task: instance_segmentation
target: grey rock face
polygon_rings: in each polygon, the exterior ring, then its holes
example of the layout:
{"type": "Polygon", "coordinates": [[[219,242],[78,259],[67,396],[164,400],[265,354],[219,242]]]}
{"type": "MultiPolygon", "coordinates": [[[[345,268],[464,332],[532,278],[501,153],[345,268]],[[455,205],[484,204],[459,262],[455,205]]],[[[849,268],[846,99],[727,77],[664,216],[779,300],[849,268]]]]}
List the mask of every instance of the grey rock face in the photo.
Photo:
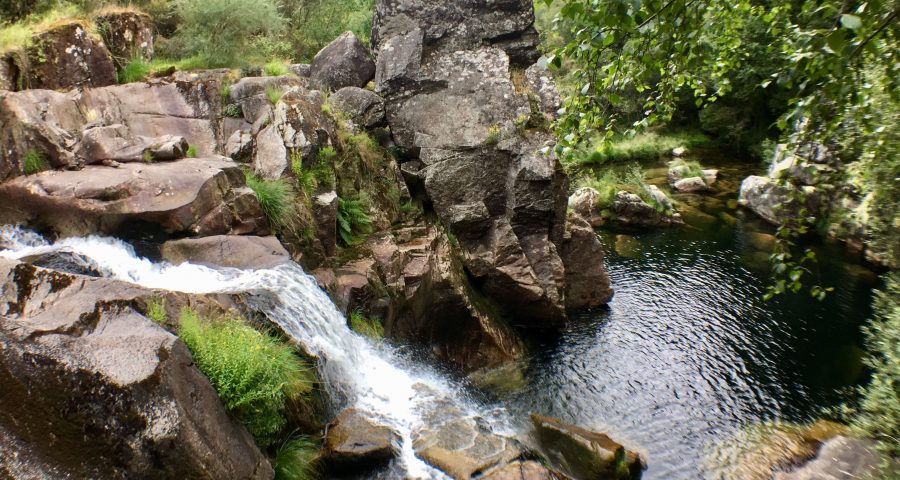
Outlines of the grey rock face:
{"type": "Polygon", "coordinates": [[[375,77],[375,64],[366,48],[352,32],[346,32],[316,54],[310,66],[310,78],[313,84],[330,91],[335,91],[345,87],[363,87],[375,77]]]}
{"type": "Polygon", "coordinates": [[[565,321],[565,267],[559,254],[565,228],[567,178],[552,151],[551,135],[538,129],[524,129],[516,125],[544,125],[549,107],[542,106],[541,93],[553,103],[549,77],[542,78],[536,69],[531,72],[534,81],[515,86],[510,75],[511,64],[526,66],[537,56],[532,37],[533,9],[528,1],[500,1],[488,6],[471,2],[429,2],[410,0],[378,0],[372,40],[377,52],[376,90],[385,100],[387,118],[396,143],[422,167],[403,171],[412,185],[421,184],[440,218],[460,240],[465,266],[489,294],[523,324],[552,325],[565,321]],[[530,83],[538,86],[543,92],[531,91],[530,83]]]}
{"type": "Polygon", "coordinates": [[[267,237],[251,236],[218,235],[208,237],[171,240],[164,243],[161,248],[161,255],[163,259],[174,264],[189,262],[201,265],[259,269],[272,267],[290,261],[290,256],[276,237],[272,236],[267,237]]]}
{"type": "Polygon", "coordinates": [[[597,236],[590,224],[576,213],[568,216],[565,235],[559,252],[566,270],[566,308],[573,309],[592,308],[607,304],[612,297],[613,293],[610,287],[610,280],[603,264],[604,256],[602,246],[597,240],[597,236]]]}
{"type": "Polygon", "coordinates": [[[273,479],[274,472],[245,429],[227,415],[206,377],[194,366],[190,353],[180,340],[134,310],[139,298],[152,296],[154,292],[116,281],[64,274],[0,260],[0,280],[3,284],[0,311],[0,378],[4,387],[0,400],[0,471],[14,478],[124,478],[273,479]]]}
{"type": "Polygon", "coordinates": [[[189,146],[187,140],[183,137],[170,135],[154,138],[133,135],[125,125],[117,124],[104,127],[95,127],[84,130],[82,136],[81,154],[86,164],[100,163],[105,161],[126,162],[138,162],[169,161],[184,158],[189,146]]]}
{"type": "Polygon", "coordinates": [[[302,86],[303,82],[296,78],[288,76],[282,77],[245,77],[232,85],[229,92],[229,102],[240,106],[245,121],[252,124],[262,116],[271,112],[273,106],[267,95],[267,90],[273,90],[285,92],[293,88],[302,86]]]}
{"type": "Polygon", "coordinates": [[[346,87],[339,90],[330,96],[329,101],[335,109],[348,115],[352,121],[362,127],[369,129],[385,125],[385,109],[384,100],[379,96],[371,91],[355,87],[346,87]]]}

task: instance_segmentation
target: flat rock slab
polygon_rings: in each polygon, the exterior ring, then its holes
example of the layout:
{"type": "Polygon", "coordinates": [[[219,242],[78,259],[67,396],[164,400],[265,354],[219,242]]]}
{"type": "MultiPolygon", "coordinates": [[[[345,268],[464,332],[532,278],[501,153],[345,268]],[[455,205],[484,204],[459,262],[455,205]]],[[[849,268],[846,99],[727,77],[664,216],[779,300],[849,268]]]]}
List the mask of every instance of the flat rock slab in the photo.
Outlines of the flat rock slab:
{"type": "Polygon", "coordinates": [[[554,466],[575,478],[601,480],[613,480],[638,479],[646,466],[639,455],[629,451],[606,435],[563,422],[557,419],[532,413],[531,418],[534,425],[535,436],[542,450],[554,466]]]}
{"type": "Polygon", "coordinates": [[[110,235],[125,234],[135,225],[151,225],[168,233],[183,233],[202,236],[222,234],[268,234],[268,227],[255,196],[245,185],[244,175],[235,163],[223,157],[187,159],[175,162],[151,164],[124,164],[116,168],[101,166],[89,166],[79,171],[55,171],[17,178],[0,185],[0,222],[25,224],[35,221],[65,237],[97,233],[110,235]]]}
{"type": "Polygon", "coordinates": [[[352,408],[342,411],[333,422],[329,425],[325,441],[325,452],[329,463],[336,469],[357,469],[375,467],[382,463],[386,462],[395,456],[397,447],[400,443],[400,437],[388,427],[377,423],[369,418],[364,412],[352,408]]]}
{"type": "Polygon", "coordinates": [[[161,248],[161,254],[163,259],[175,264],[189,262],[202,265],[241,268],[269,268],[290,261],[290,255],[276,237],[272,236],[264,237],[250,236],[218,235],[209,237],[182,239],[165,242],[161,248]]]}

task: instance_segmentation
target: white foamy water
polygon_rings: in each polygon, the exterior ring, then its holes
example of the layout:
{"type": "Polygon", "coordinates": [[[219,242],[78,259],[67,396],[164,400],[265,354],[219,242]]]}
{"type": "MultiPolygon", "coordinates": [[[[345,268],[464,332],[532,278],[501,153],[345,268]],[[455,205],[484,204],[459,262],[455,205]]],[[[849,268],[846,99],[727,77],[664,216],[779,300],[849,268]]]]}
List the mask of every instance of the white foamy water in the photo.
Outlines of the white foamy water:
{"type": "Polygon", "coordinates": [[[131,246],[120,240],[94,236],[83,238],[67,238],[51,244],[35,233],[17,227],[1,226],[0,234],[0,257],[16,259],[53,252],[70,252],[89,258],[104,276],[150,288],[191,293],[231,293],[259,291],[270,292],[276,299],[267,315],[308,352],[319,359],[320,373],[337,407],[352,406],[367,412],[399,433],[402,439],[401,455],[397,466],[407,478],[447,478],[443,473],[430,467],[415,456],[412,447],[412,434],[422,426],[422,417],[442,407],[449,400],[474,416],[474,409],[468,407],[458,387],[421,365],[411,365],[388,346],[374,343],[350,330],[344,317],[312,278],[293,262],[269,269],[247,270],[208,267],[186,263],[177,266],[166,263],[155,263],[137,256],[131,246]]]}

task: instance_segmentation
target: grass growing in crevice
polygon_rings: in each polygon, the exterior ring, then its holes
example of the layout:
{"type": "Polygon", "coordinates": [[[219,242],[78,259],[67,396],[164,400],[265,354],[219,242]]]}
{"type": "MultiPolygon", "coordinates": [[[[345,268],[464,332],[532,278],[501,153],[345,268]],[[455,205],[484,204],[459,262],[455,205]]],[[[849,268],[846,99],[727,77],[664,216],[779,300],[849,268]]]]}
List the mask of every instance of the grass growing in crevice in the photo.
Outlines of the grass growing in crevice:
{"type": "Polygon", "coordinates": [[[30,175],[42,172],[48,168],[47,162],[46,161],[41,153],[34,149],[29,149],[23,158],[23,171],[26,175],[30,175]]]}
{"type": "Polygon", "coordinates": [[[711,146],[714,142],[703,133],[691,131],[668,133],[645,132],[632,137],[619,137],[608,143],[597,140],[582,148],[572,151],[564,158],[564,162],[569,165],[580,166],[595,166],[615,162],[638,161],[654,159],[669,153],[674,149],[680,147],[689,148],[711,146]]]}
{"type": "Polygon", "coordinates": [[[267,86],[265,92],[266,98],[274,105],[278,103],[285,92],[282,88],[277,87],[273,86],[267,86]]]}
{"type": "Polygon", "coordinates": [[[140,58],[135,58],[131,60],[119,71],[117,76],[119,84],[124,84],[142,81],[151,73],[150,65],[140,58]]]}
{"type": "Polygon", "coordinates": [[[239,317],[203,318],[195,311],[186,307],[181,312],[178,335],[192,353],[195,364],[209,379],[226,409],[241,421],[262,448],[270,445],[285,425],[284,411],[286,400],[311,395],[316,378],[313,372],[286,342],[260,332],[245,324],[239,317]]]}
{"type": "Polygon", "coordinates": [[[368,212],[367,202],[358,194],[348,198],[338,198],[337,220],[339,237],[344,245],[352,245],[359,235],[371,233],[372,229],[372,222],[368,212]]]}
{"type": "Polygon", "coordinates": [[[272,462],[276,480],[312,480],[319,477],[318,464],[318,445],[311,439],[304,436],[298,436],[288,440],[279,447],[272,462]]]}
{"type": "Polygon", "coordinates": [[[187,158],[196,158],[198,154],[198,149],[196,145],[190,144],[185,154],[187,158]]]}
{"type": "Polygon", "coordinates": [[[350,313],[350,326],[353,331],[360,334],[373,339],[382,339],[384,336],[384,328],[379,318],[367,318],[362,310],[356,309],[350,313]]]}
{"type": "Polygon", "coordinates": [[[164,325],[168,320],[168,316],[164,302],[160,299],[153,299],[147,302],[147,309],[145,313],[145,316],[154,322],[160,325],[164,325]]]}
{"type": "Polygon", "coordinates": [[[261,208],[269,221],[270,225],[275,228],[281,228],[290,226],[294,212],[294,202],[296,193],[292,186],[284,179],[272,180],[265,180],[248,173],[246,179],[247,186],[255,193],[261,208]]]}
{"type": "Polygon", "coordinates": [[[264,65],[263,72],[265,76],[274,77],[289,75],[290,71],[288,67],[284,61],[280,60],[272,60],[264,65]]]}
{"type": "Polygon", "coordinates": [[[655,200],[647,193],[642,170],[639,164],[634,162],[624,165],[606,166],[598,177],[594,172],[589,172],[578,178],[577,187],[590,187],[597,191],[599,195],[598,201],[600,208],[608,208],[612,204],[616,194],[620,191],[626,191],[637,195],[650,205],[656,205],[655,200]]]}

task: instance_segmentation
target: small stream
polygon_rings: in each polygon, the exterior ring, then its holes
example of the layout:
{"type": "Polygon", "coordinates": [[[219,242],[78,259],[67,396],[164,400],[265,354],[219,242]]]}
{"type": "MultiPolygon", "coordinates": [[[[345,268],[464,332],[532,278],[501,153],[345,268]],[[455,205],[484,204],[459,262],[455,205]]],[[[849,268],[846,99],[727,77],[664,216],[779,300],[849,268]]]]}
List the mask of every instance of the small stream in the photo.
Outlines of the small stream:
{"type": "MultiPolygon", "coordinates": [[[[608,309],[582,314],[558,337],[540,342],[528,366],[523,388],[503,403],[515,419],[536,410],[607,434],[645,454],[650,467],[643,478],[653,480],[728,478],[717,466],[733,463],[731,458],[712,458],[718,446],[744,428],[763,421],[808,422],[842,401],[842,390],[864,380],[861,326],[870,314],[871,292],[877,277],[837,244],[816,244],[822,283],[837,289],[824,303],[804,294],[783,296],[768,302],[761,299],[769,282],[767,256],[773,229],[748,212],[736,209],[737,187],[755,167],[739,164],[716,165],[705,161],[704,167],[720,168],[720,183],[711,195],[675,195],[676,201],[694,206],[682,209],[687,224],[684,228],[649,232],[603,232],[607,266],[616,294],[608,309]]],[[[651,182],[663,186],[665,181],[653,175],[666,171],[661,163],[648,170],[651,182]]]]}

